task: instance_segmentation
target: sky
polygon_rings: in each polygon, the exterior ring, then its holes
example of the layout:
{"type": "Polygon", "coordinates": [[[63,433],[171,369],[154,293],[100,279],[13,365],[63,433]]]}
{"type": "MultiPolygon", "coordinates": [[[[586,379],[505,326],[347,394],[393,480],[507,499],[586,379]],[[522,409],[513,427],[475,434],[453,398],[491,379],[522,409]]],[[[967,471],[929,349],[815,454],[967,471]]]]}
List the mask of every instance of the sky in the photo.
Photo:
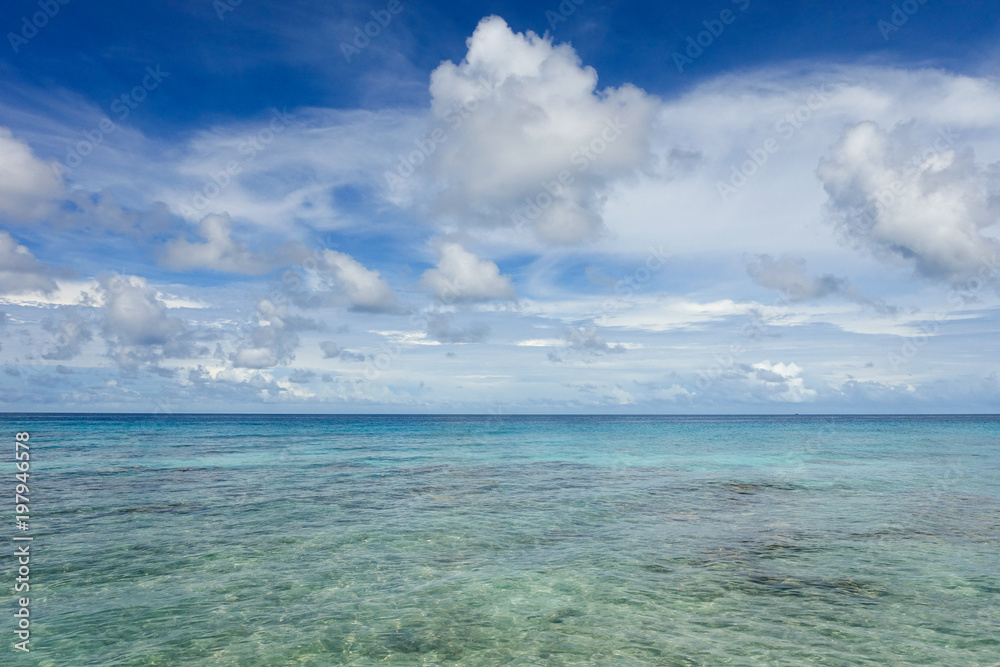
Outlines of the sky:
{"type": "Polygon", "coordinates": [[[1000,4],[983,1],[909,0],[841,3],[725,0],[710,2],[485,2],[177,0],[156,3],[11,0],[0,8],[0,392],[0,410],[62,412],[779,414],[834,413],[994,413],[1000,405],[1000,39],[1000,4]]]}

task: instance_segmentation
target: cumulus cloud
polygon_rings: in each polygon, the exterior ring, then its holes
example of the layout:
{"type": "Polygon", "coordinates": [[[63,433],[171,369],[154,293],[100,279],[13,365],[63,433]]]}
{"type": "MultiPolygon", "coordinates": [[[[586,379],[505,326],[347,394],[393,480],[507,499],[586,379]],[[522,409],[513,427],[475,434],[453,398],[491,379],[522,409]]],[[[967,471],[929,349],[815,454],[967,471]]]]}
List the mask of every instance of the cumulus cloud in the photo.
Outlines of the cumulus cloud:
{"type": "Polygon", "coordinates": [[[257,321],[231,358],[234,368],[263,369],[287,363],[294,359],[294,352],[299,344],[298,332],[324,329],[321,324],[310,319],[294,316],[289,313],[287,304],[277,303],[269,299],[260,299],[257,304],[256,313],[257,321]]]}
{"type": "Polygon", "coordinates": [[[493,15],[482,20],[467,42],[468,52],[462,63],[444,62],[431,74],[432,109],[443,137],[423,167],[436,182],[430,210],[459,225],[495,226],[526,223],[541,239],[559,243],[573,243],[595,237],[603,228],[602,212],[604,199],[615,181],[629,176],[649,164],[648,141],[655,103],[632,84],[597,91],[597,74],[592,67],[583,67],[574,49],[568,44],[557,45],[533,33],[514,33],[502,19],[493,15]]]}
{"type": "Polygon", "coordinates": [[[457,243],[447,242],[439,245],[440,258],[436,268],[428,270],[422,276],[421,283],[430,289],[439,300],[447,302],[475,302],[495,299],[516,300],[516,292],[508,276],[501,275],[498,266],[492,261],[481,259],[457,243]]]}
{"type": "Polygon", "coordinates": [[[616,385],[609,393],[603,396],[603,401],[623,406],[626,405],[635,404],[635,397],[620,386],[616,385]]]}
{"type": "Polygon", "coordinates": [[[301,262],[301,266],[295,271],[288,272],[283,279],[284,287],[292,301],[301,307],[343,306],[359,312],[392,312],[397,310],[397,294],[377,270],[371,270],[347,254],[331,250],[323,250],[301,262]]]}
{"type": "Polygon", "coordinates": [[[183,320],[168,315],[166,306],[146,280],[138,276],[112,276],[101,281],[100,287],[104,298],[104,334],[109,346],[109,354],[123,370],[131,372],[143,367],[158,371],[160,361],[164,358],[188,357],[194,354],[191,335],[183,320]]]}
{"type": "Polygon", "coordinates": [[[343,294],[354,310],[377,312],[387,312],[396,308],[396,293],[382,277],[377,270],[369,270],[349,255],[331,250],[324,250],[321,256],[323,261],[322,265],[337,281],[343,294]]]}
{"type": "Polygon", "coordinates": [[[991,194],[989,172],[976,164],[971,149],[959,150],[940,140],[933,151],[921,150],[918,144],[910,139],[910,126],[902,125],[889,133],[873,122],[862,122],[848,129],[834,147],[830,156],[821,160],[817,173],[829,197],[829,207],[841,229],[854,241],[882,255],[912,262],[918,272],[924,276],[957,282],[975,273],[982,267],[991,267],[1000,245],[996,240],[984,235],[983,231],[997,222],[1000,215],[1000,197],[991,194]]]}
{"type": "Polygon", "coordinates": [[[190,242],[184,239],[176,239],[167,243],[162,256],[163,263],[168,267],[179,270],[190,269],[206,269],[215,271],[253,275],[260,275],[275,268],[279,259],[252,252],[246,244],[233,239],[230,219],[228,215],[211,214],[203,217],[197,229],[204,242],[190,242]]]}
{"type": "Polygon", "coordinates": [[[764,254],[756,256],[747,266],[748,274],[761,286],[779,291],[791,302],[802,302],[833,295],[837,295],[865,306],[871,307],[881,314],[888,315],[896,313],[898,308],[886,304],[883,300],[865,295],[845,277],[836,277],[832,275],[808,276],[805,269],[806,264],[804,259],[785,256],[776,259],[764,254]]]}
{"type": "Polygon", "coordinates": [[[61,180],[57,178],[52,168],[37,158],[27,144],[13,137],[9,129],[0,126],[0,215],[19,221],[35,219],[49,211],[51,200],[60,195],[63,190],[61,180]]]}
{"type": "Polygon", "coordinates": [[[36,259],[25,246],[18,244],[10,234],[4,231],[0,231],[0,294],[20,294],[32,292],[50,293],[58,288],[52,277],[53,270],[46,264],[36,259]]]}
{"type": "Polygon", "coordinates": [[[772,363],[766,360],[752,365],[752,375],[758,383],[764,384],[778,399],[788,402],[802,402],[810,400],[816,397],[817,391],[805,387],[805,382],[801,375],[803,369],[795,363],[772,363]]]}

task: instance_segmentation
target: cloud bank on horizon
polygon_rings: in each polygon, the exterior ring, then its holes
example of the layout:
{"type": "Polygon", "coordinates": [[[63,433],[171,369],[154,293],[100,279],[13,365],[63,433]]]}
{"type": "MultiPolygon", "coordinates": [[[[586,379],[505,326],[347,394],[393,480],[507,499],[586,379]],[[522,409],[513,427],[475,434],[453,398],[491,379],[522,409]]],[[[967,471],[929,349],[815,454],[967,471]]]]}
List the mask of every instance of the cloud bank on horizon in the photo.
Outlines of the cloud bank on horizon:
{"type": "Polygon", "coordinates": [[[0,409],[11,411],[522,412],[993,412],[1000,403],[1000,256],[1000,98],[994,13],[922,5],[903,22],[879,2],[847,9],[837,25],[816,28],[827,19],[740,1],[677,8],[668,16],[580,3],[471,18],[455,9],[398,3],[386,23],[375,5],[236,5],[221,16],[197,3],[123,14],[120,23],[79,34],[102,11],[68,5],[30,40],[18,32],[30,5],[5,7],[0,23],[15,35],[0,67],[0,337],[0,409]],[[139,47],[130,28],[155,19],[172,34],[195,25],[212,38],[199,54],[153,39],[139,47]],[[981,46],[979,59],[959,58],[946,44],[958,33],[981,46]],[[87,75],[81,54],[131,48],[87,75]],[[240,44],[238,55],[215,47],[214,39],[240,44]],[[837,43],[836,29],[855,36],[837,43]]]}

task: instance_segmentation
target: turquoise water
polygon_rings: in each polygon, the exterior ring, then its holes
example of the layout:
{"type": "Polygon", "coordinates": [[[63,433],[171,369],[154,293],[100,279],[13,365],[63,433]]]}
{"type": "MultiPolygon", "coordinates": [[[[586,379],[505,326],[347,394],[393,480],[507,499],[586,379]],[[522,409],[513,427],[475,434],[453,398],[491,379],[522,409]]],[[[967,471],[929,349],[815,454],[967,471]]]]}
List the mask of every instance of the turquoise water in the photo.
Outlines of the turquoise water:
{"type": "MultiPolygon", "coordinates": [[[[31,431],[32,654],[0,653],[0,664],[71,667],[129,665],[1000,665],[1000,421],[998,417],[476,417],[70,416],[6,414],[0,420],[10,442],[1,484],[13,512],[13,432],[31,431]]],[[[8,594],[0,632],[12,639],[14,595],[8,594]]],[[[14,582],[12,548],[3,548],[4,582],[14,582]]]]}

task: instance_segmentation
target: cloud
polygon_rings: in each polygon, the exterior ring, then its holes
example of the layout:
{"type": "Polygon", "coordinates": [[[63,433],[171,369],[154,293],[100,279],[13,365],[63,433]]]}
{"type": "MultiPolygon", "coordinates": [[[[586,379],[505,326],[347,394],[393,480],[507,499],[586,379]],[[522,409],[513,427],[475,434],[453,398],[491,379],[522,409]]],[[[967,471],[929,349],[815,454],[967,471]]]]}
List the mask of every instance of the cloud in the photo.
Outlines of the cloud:
{"type": "Polygon", "coordinates": [[[894,314],[899,310],[880,299],[866,296],[846,278],[836,277],[829,274],[813,277],[805,273],[805,260],[786,256],[776,259],[768,255],[757,255],[747,266],[748,273],[758,285],[779,291],[792,303],[808,301],[831,295],[838,295],[865,306],[869,306],[881,314],[886,315],[894,314]]]}
{"type": "Polygon", "coordinates": [[[837,223],[849,238],[878,254],[912,262],[918,272],[927,277],[958,282],[988,265],[1000,247],[996,240],[983,235],[983,231],[997,222],[1000,215],[1000,197],[991,196],[988,172],[976,164],[971,149],[960,150],[938,143],[934,152],[921,151],[919,145],[910,139],[910,126],[901,125],[889,133],[873,122],[862,122],[846,130],[830,156],[820,161],[817,173],[829,197],[829,208],[837,223]]]}
{"type": "Polygon", "coordinates": [[[350,307],[355,310],[373,312],[389,312],[396,308],[396,293],[382,277],[377,270],[369,270],[349,255],[331,250],[324,250],[321,255],[323,268],[329,272],[339,284],[342,293],[350,303],[350,307]]]}
{"type": "Polygon", "coordinates": [[[623,406],[633,404],[635,403],[635,399],[632,394],[626,391],[621,387],[616,385],[609,393],[603,396],[603,400],[607,402],[623,406]]]}
{"type": "Polygon", "coordinates": [[[76,313],[72,313],[65,319],[57,323],[47,321],[43,323],[43,328],[54,335],[54,348],[42,355],[43,359],[58,360],[70,360],[79,354],[84,343],[89,342],[92,338],[92,333],[88,324],[83,317],[76,313]]]}
{"type": "Polygon", "coordinates": [[[170,268],[178,270],[191,269],[206,269],[214,271],[252,275],[260,275],[276,268],[280,260],[252,252],[245,243],[235,241],[232,237],[231,222],[228,215],[210,214],[201,219],[198,227],[198,231],[204,242],[192,242],[182,239],[176,239],[167,243],[162,256],[163,263],[170,268]]]}
{"type": "Polygon", "coordinates": [[[804,380],[800,375],[802,371],[801,367],[794,363],[785,363],[781,362],[773,364],[766,360],[752,365],[751,377],[755,378],[757,382],[765,385],[768,390],[774,393],[774,397],[787,402],[802,402],[813,399],[818,395],[816,391],[805,387],[804,380]]]}
{"type": "MultiPolygon", "coordinates": [[[[595,355],[614,354],[620,354],[626,352],[626,346],[619,344],[609,344],[598,335],[598,328],[591,326],[586,327],[568,328],[564,329],[565,348],[595,355]]],[[[558,363],[564,361],[558,353],[551,352],[547,354],[550,361],[558,363]]]]}
{"type": "Polygon", "coordinates": [[[576,243],[597,236],[603,228],[603,201],[615,181],[630,176],[649,163],[648,143],[655,102],[632,84],[597,91],[597,75],[593,68],[584,67],[570,44],[556,44],[531,32],[515,34],[499,16],[484,17],[467,41],[468,51],[462,63],[444,62],[431,74],[432,110],[444,137],[427,160],[433,182],[430,211],[457,224],[490,227],[511,225],[519,213],[540,238],[555,243],[576,243]]]}
{"type": "Polygon", "coordinates": [[[370,270],[349,255],[331,250],[323,250],[301,262],[299,270],[287,272],[282,280],[291,300],[301,307],[311,308],[327,306],[342,306],[358,312],[381,313],[395,312],[398,307],[396,293],[377,270],[370,270]]]}
{"type": "Polygon", "coordinates": [[[430,288],[438,300],[446,302],[479,302],[495,299],[516,300],[517,296],[509,277],[500,274],[498,266],[492,261],[480,259],[457,243],[447,242],[439,244],[440,257],[436,268],[425,271],[420,283],[430,288]]]}
{"type": "Polygon", "coordinates": [[[63,192],[63,185],[50,166],[38,159],[27,144],[13,137],[11,131],[4,127],[0,127],[0,215],[19,221],[36,219],[47,213],[51,207],[51,201],[63,192]]]}
{"type": "Polygon", "coordinates": [[[20,294],[32,292],[51,293],[57,289],[57,285],[52,276],[53,271],[48,265],[36,259],[25,246],[19,245],[8,232],[0,231],[0,294],[20,294]]]}
{"type": "Polygon", "coordinates": [[[320,347],[323,353],[323,359],[339,358],[341,350],[335,342],[331,340],[332,341],[324,341],[320,342],[320,347]]]}
{"type": "Polygon", "coordinates": [[[112,191],[104,190],[92,193],[78,188],[66,193],[62,206],[48,216],[48,220],[58,227],[90,230],[94,233],[104,234],[108,232],[120,234],[143,240],[155,235],[169,235],[176,229],[177,219],[171,215],[167,207],[163,202],[155,201],[149,204],[148,208],[138,209],[129,208],[121,204],[118,197],[112,191]]]}
{"type": "Polygon", "coordinates": [[[453,326],[453,317],[449,314],[433,314],[428,317],[427,333],[429,337],[444,343],[472,343],[485,341],[491,332],[490,327],[482,323],[474,323],[465,329],[453,326]]]}
{"type": "Polygon", "coordinates": [[[670,401],[678,401],[692,398],[694,394],[678,384],[674,384],[668,388],[659,388],[655,390],[653,395],[656,399],[670,401]]]}
{"type": "Polygon", "coordinates": [[[294,352],[299,344],[298,331],[322,329],[322,325],[312,320],[289,315],[287,305],[273,302],[269,299],[260,299],[257,304],[257,321],[231,358],[234,368],[263,369],[287,363],[294,359],[294,352]]]}
{"type": "Polygon", "coordinates": [[[346,349],[340,348],[333,340],[319,342],[320,347],[323,353],[323,359],[339,359],[345,361],[360,362],[365,360],[365,355],[346,349]]]}
{"type": "Polygon", "coordinates": [[[109,346],[109,354],[124,371],[133,372],[142,367],[157,371],[159,363],[163,358],[181,358],[191,356],[195,353],[190,332],[182,320],[168,315],[166,305],[144,278],[134,276],[112,276],[101,281],[100,286],[104,300],[104,334],[109,346]]]}
{"type": "Polygon", "coordinates": [[[306,369],[295,369],[288,377],[288,381],[295,384],[306,384],[312,381],[316,378],[316,372],[306,369]]]}

